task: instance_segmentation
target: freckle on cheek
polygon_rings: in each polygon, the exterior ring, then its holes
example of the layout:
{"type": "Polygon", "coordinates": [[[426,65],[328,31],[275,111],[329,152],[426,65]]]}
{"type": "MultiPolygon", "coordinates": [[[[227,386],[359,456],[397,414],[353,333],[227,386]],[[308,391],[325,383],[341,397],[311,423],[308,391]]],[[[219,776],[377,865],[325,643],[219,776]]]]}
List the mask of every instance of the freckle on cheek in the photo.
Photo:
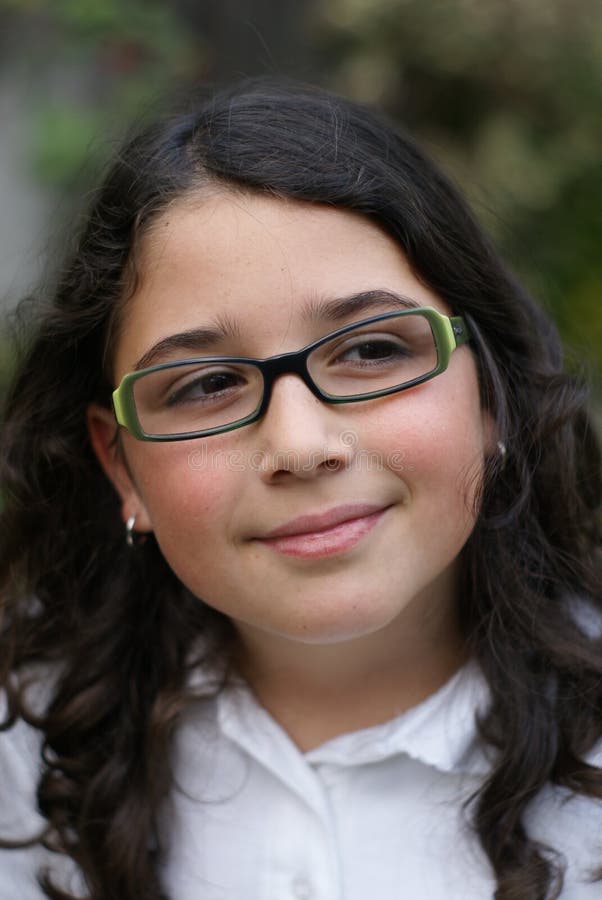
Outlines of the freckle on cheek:
{"type": "Polygon", "coordinates": [[[174,520],[179,520],[182,526],[186,520],[199,523],[212,516],[217,506],[223,503],[227,493],[221,480],[213,477],[202,477],[201,473],[197,473],[172,467],[170,471],[156,469],[143,479],[142,489],[154,517],[164,516],[174,520]]]}

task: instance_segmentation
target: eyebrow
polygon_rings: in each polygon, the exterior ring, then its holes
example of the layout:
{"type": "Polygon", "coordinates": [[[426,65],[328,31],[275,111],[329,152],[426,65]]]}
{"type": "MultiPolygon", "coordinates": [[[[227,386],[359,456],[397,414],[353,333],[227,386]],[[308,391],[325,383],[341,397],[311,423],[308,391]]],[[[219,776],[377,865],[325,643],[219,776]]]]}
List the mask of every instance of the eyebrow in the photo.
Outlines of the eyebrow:
{"type": "MultiPolygon", "coordinates": [[[[306,302],[302,310],[301,317],[307,321],[319,320],[335,323],[360,312],[386,307],[393,310],[418,308],[422,305],[410,298],[392,291],[381,289],[359,292],[349,296],[333,299],[315,298],[306,302]]],[[[174,351],[186,350],[195,353],[212,348],[220,341],[239,337],[240,333],[236,323],[229,318],[223,317],[207,325],[171,335],[157,342],[139,358],[132,371],[137,371],[152,365],[174,351]]]]}
{"type": "Polygon", "coordinates": [[[316,299],[308,301],[303,308],[302,317],[307,320],[320,319],[326,321],[337,322],[353,314],[374,308],[376,306],[397,309],[419,308],[420,304],[411,298],[389,290],[379,289],[359,292],[349,296],[335,299],[316,299]]]}
{"type": "Polygon", "coordinates": [[[195,353],[214,347],[217,343],[226,339],[235,339],[241,335],[235,322],[230,318],[223,315],[207,326],[199,327],[171,335],[157,342],[139,358],[132,371],[138,371],[160,361],[164,357],[175,351],[186,350],[195,353]]]}

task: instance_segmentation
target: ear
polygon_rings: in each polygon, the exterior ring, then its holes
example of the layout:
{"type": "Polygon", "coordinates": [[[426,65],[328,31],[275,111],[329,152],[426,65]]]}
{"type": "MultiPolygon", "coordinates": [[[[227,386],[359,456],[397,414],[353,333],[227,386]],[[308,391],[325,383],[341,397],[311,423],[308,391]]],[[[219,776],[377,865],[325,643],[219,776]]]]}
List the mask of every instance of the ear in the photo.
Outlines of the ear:
{"type": "Polygon", "coordinates": [[[137,488],[127,463],[122,445],[118,439],[118,426],[112,411],[94,402],[87,407],[87,421],[89,437],[95,454],[103,470],[121,498],[123,522],[135,515],[135,531],[140,532],[149,532],[153,530],[149,514],[137,488]]]}

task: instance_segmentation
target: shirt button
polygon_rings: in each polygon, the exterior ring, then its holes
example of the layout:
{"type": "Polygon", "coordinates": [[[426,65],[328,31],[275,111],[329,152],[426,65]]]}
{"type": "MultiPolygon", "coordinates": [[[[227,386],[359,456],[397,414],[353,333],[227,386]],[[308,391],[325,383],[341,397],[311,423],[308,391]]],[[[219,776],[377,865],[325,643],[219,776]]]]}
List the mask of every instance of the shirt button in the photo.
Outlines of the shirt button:
{"type": "Polygon", "coordinates": [[[311,882],[306,878],[302,876],[296,876],[291,883],[293,896],[299,900],[311,900],[314,894],[311,882]]]}

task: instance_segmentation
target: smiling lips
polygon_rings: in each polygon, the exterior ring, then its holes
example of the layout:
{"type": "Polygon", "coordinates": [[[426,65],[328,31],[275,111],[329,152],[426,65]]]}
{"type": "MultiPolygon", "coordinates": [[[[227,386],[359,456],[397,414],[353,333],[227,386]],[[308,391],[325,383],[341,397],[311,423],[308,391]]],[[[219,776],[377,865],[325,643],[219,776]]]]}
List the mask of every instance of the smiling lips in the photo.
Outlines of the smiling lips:
{"type": "Polygon", "coordinates": [[[298,517],[275,529],[260,539],[262,543],[283,554],[300,558],[314,558],[332,555],[346,551],[354,546],[373,529],[388,507],[360,504],[341,506],[319,515],[298,517]]]}

